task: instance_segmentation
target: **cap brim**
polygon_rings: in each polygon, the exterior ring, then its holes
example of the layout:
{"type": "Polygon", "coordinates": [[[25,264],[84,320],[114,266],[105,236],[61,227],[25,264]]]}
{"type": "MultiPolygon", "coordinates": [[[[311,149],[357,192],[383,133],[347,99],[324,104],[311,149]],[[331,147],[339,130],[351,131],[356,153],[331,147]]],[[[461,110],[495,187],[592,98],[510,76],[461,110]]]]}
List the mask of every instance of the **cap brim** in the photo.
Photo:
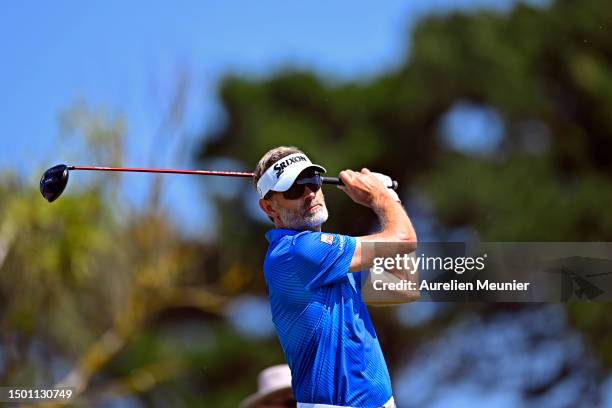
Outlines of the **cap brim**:
{"type": "Polygon", "coordinates": [[[293,184],[301,172],[309,168],[314,168],[324,173],[326,172],[326,169],[319,165],[314,164],[310,163],[305,163],[303,164],[290,166],[280,178],[277,182],[270,190],[278,192],[282,192],[288,190],[293,184]]]}
{"type": "Polygon", "coordinates": [[[267,401],[267,400],[275,398],[284,393],[288,393],[293,398],[292,390],[291,386],[287,386],[270,392],[264,393],[256,393],[251,395],[242,401],[239,408],[255,408],[257,405],[267,401]]]}

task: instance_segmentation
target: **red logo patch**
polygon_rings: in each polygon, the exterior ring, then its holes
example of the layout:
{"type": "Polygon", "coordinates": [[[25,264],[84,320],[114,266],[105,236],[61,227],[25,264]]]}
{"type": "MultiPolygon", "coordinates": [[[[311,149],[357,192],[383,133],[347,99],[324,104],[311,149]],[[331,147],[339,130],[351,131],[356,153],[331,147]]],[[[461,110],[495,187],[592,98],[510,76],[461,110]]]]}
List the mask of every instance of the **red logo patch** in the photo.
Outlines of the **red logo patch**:
{"type": "Polygon", "coordinates": [[[333,235],[323,233],[325,234],[321,234],[320,238],[321,242],[331,245],[333,244],[333,235]]]}

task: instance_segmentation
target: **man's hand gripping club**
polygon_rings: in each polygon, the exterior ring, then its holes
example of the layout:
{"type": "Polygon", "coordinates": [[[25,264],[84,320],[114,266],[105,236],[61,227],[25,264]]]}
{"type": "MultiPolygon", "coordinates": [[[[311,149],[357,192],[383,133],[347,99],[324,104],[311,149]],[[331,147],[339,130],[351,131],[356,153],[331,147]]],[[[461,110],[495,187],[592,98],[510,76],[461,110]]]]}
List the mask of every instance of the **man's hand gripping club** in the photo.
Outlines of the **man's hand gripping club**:
{"type": "MultiPolygon", "coordinates": [[[[349,269],[353,272],[371,268],[376,257],[393,257],[399,253],[410,253],[416,250],[417,237],[411,222],[399,201],[394,191],[386,187],[381,180],[380,176],[365,168],[358,172],[347,170],[340,172],[339,176],[345,186],[338,186],[355,202],[372,209],[378,216],[382,228],[380,232],[365,236],[357,237],[357,244],[349,269]],[[363,242],[374,243],[388,243],[376,247],[376,251],[372,250],[364,251],[362,247],[363,242]]],[[[417,274],[406,276],[400,271],[389,271],[401,279],[419,280],[417,274]]],[[[419,294],[412,293],[406,295],[413,301],[419,294]]]]}

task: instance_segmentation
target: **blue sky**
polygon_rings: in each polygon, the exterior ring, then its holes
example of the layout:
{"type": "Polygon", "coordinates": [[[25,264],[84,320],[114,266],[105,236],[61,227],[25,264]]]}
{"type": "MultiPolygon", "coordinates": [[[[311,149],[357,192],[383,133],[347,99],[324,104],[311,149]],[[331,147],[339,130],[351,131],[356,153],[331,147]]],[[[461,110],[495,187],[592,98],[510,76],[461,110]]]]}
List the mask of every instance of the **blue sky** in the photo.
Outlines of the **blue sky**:
{"type": "MultiPolygon", "coordinates": [[[[514,0],[468,0],[388,1],[376,3],[361,1],[332,1],[286,2],[265,0],[256,2],[236,1],[125,2],[109,1],[95,3],[71,1],[41,2],[26,1],[4,4],[0,17],[0,47],[3,62],[0,66],[0,99],[1,169],[10,168],[36,182],[41,169],[72,158],[70,145],[58,143],[57,115],[79,101],[126,116],[127,126],[127,166],[146,166],[152,154],[158,167],[194,168],[188,156],[174,157],[172,143],[154,144],[153,140],[179,69],[186,68],[192,77],[185,121],[181,130],[193,148],[198,145],[197,135],[222,123],[223,113],[217,103],[215,92],[218,79],[230,72],[248,76],[267,75],[282,67],[295,66],[314,70],[327,77],[343,80],[367,78],[396,67],[406,56],[408,33],[412,24],[425,14],[471,9],[482,6],[503,11],[515,4],[514,0]]],[[[212,214],[202,199],[201,184],[189,176],[168,176],[164,201],[177,221],[188,231],[199,234],[212,214]]],[[[128,199],[137,205],[146,195],[147,180],[142,174],[124,177],[128,199]]],[[[73,164],[93,164],[90,157],[79,157],[73,164]]],[[[78,183],[74,178],[69,189],[78,183]]]]}

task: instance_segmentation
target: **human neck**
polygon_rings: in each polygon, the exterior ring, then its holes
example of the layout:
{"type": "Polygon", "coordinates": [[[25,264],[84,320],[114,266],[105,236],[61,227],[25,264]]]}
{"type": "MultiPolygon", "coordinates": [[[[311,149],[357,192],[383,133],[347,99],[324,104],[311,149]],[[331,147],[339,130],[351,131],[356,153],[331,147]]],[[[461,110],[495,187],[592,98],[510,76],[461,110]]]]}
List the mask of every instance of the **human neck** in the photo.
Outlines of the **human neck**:
{"type": "Polygon", "coordinates": [[[281,229],[286,229],[300,231],[306,231],[321,232],[321,225],[310,227],[304,228],[300,228],[300,229],[287,226],[284,225],[280,223],[275,223],[275,227],[281,229]]]}

